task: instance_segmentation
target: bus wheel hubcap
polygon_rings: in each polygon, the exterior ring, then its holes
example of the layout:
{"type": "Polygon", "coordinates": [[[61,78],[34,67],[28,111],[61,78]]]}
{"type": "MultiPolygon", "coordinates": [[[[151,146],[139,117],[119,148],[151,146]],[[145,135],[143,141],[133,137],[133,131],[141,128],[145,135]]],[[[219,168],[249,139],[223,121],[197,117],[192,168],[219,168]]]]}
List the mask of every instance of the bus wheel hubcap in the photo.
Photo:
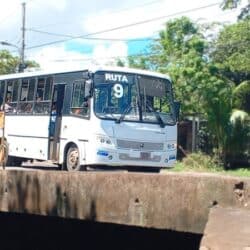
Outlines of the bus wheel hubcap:
{"type": "Polygon", "coordinates": [[[68,162],[70,168],[73,169],[77,168],[78,164],[78,151],[76,150],[72,150],[74,151],[71,151],[69,155],[68,162]]]}

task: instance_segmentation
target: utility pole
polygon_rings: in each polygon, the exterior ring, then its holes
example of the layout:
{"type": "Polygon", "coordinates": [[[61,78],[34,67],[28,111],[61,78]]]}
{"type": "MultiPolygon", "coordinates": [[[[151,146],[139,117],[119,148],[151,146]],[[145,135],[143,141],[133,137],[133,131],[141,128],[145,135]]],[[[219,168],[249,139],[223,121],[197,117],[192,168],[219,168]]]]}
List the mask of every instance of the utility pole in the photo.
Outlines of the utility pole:
{"type": "Polygon", "coordinates": [[[20,59],[19,72],[23,72],[25,68],[24,56],[25,48],[25,30],[26,32],[25,25],[25,12],[26,4],[24,1],[22,4],[22,29],[21,27],[22,33],[22,43],[20,51],[20,59]]]}
{"type": "Polygon", "coordinates": [[[9,46],[17,48],[19,55],[20,58],[18,59],[20,60],[18,68],[18,72],[23,72],[26,67],[24,59],[26,57],[24,56],[25,50],[25,30],[26,32],[25,23],[25,10],[26,4],[24,3],[22,3],[22,28],[21,26],[22,34],[22,43],[21,47],[18,47],[17,45],[4,41],[0,41],[0,44],[5,46],[9,46]]]}

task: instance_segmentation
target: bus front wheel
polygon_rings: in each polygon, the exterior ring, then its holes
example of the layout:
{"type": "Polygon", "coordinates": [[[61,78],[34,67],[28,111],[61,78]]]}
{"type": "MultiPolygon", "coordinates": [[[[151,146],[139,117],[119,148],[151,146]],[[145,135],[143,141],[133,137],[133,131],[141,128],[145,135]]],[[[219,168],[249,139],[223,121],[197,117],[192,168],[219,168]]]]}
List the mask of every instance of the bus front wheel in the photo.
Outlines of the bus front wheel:
{"type": "Polygon", "coordinates": [[[79,159],[79,151],[77,147],[75,146],[70,146],[70,147],[67,152],[65,166],[66,170],[71,171],[80,171],[81,169],[81,167],[79,159]]]}

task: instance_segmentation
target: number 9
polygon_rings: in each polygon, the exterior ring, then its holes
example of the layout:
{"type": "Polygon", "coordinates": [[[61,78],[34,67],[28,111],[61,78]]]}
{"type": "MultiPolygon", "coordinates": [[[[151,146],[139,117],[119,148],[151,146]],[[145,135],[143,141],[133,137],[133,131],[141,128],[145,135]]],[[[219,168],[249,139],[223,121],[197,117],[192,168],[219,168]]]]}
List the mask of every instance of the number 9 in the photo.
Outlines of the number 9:
{"type": "Polygon", "coordinates": [[[115,84],[113,88],[114,92],[114,96],[117,98],[121,98],[123,95],[123,91],[124,93],[123,88],[124,87],[120,84],[115,84]]]}

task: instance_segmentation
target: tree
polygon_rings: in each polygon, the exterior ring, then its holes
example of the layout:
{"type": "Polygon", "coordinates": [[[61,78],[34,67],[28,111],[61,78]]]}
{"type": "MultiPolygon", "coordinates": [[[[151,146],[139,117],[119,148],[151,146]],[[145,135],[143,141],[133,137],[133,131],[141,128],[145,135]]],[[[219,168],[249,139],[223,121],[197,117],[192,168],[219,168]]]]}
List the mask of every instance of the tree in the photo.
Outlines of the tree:
{"type": "Polygon", "coordinates": [[[250,43],[249,39],[250,35],[249,27],[250,23],[250,19],[244,19],[246,20],[241,20],[234,24],[226,26],[224,28],[220,33],[215,43],[214,51],[211,55],[211,58],[218,68],[217,74],[226,80],[231,81],[233,87],[231,95],[232,97],[230,122],[229,120],[225,126],[226,133],[224,136],[226,140],[224,147],[225,157],[230,159],[226,161],[234,160],[238,155],[238,158],[244,158],[243,156],[249,157],[250,153],[249,150],[243,150],[243,148],[249,148],[250,142],[250,122],[249,115],[245,115],[240,119],[231,119],[237,114],[242,114],[245,112],[250,113],[250,83],[249,79],[250,75],[250,43]]]}
{"type": "Polygon", "coordinates": [[[230,119],[232,112],[232,99],[233,85],[229,85],[223,81],[219,81],[211,85],[207,88],[205,88],[203,94],[205,97],[204,107],[206,114],[207,123],[208,129],[210,133],[210,138],[213,142],[213,145],[216,150],[216,152],[222,161],[226,164],[226,161],[229,149],[228,148],[228,140],[230,133],[230,119]]]}
{"type": "Polygon", "coordinates": [[[216,67],[209,62],[207,55],[207,48],[208,44],[199,27],[186,17],[183,17],[166,23],[165,29],[159,33],[159,39],[155,41],[151,48],[151,56],[148,58],[154,66],[155,69],[163,73],[166,73],[170,75],[173,81],[176,98],[182,102],[182,109],[183,113],[205,113],[204,106],[205,102],[203,93],[205,88],[207,89],[214,84],[219,83],[219,80],[216,76],[213,71],[216,71],[216,67]]]}
{"type": "MultiPolygon", "coordinates": [[[[239,51],[243,52],[244,61],[240,64],[241,56],[234,57],[235,63],[232,58],[225,66],[224,63],[227,59],[223,53],[227,54],[231,51],[236,52],[235,48],[228,47],[226,51],[223,52],[218,44],[212,50],[214,53],[212,59],[209,53],[211,50],[205,37],[202,33],[201,28],[193,23],[187,17],[184,17],[167,22],[164,30],[159,33],[159,39],[155,40],[150,48],[148,55],[130,60],[130,66],[156,70],[170,75],[173,81],[174,91],[177,99],[181,101],[182,111],[184,114],[197,113],[202,113],[207,122],[209,131],[212,136],[214,146],[223,162],[226,164],[233,149],[231,142],[237,137],[237,131],[243,132],[247,130],[239,130],[239,122],[236,127],[230,120],[233,112],[233,95],[235,86],[233,82],[228,80],[227,74],[223,71],[225,67],[234,66],[231,70],[238,70],[243,73],[249,66],[244,64],[249,60],[244,53],[249,53],[243,49],[239,51]]],[[[226,36],[227,40],[222,42],[228,42],[230,37],[226,36]]],[[[237,148],[241,148],[238,144],[237,148]]]]}
{"type": "Polygon", "coordinates": [[[223,30],[219,33],[218,38],[215,42],[213,50],[211,57],[214,62],[219,69],[222,76],[238,84],[245,80],[248,80],[250,76],[250,28],[250,19],[246,19],[231,25],[225,26],[223,30]]]}
{"type": "Polygon", "coordinates": [[[150,70],[151,69],[150,60],[148,60],[148,57],[143,55],[138,55],[140,56],[129,56],[128,58],[128,62],[129,66],[133,68],[146,69],[150,70]]]}
{"type": "MultiPolygon", "coordinates": [[[[221,5],[221,6],[223,10],[237,8],[241,2],[241,0],[223,0],[222,4],[221,5]]],[[[249,18],[250,14],[250,3],[248,0],[248,4],[244,7],[241,10],[241,12],[239,16],[238,17],[239,20],[249,18]]]]}
{"type": "Polygon", "coordinates": [[[19,64],[19,60],[18,57],[15,57],[11,55],[9,51],[5,50],[1,50],[0,53],[0,74],[2,74],[15,73],[17,68],[19,64]]]}
{"type": "Polygon", "coordinates": [[[245,112],[241,110],[233,110],[232,114],[230,118],[229,131],[227,138],[227,143],[225,148],[226,156],[225,162],[227,163],[227,167],[229,167],[233,164],[239,164],[246,163],[246,162],[250,163],[250,115],[249,115],[245,112]]]}
{"type": "MultiPolygon", "coordinates": [[[[12,56],[10,52],[7,50],[0,50],[0,74],[5,74],[16,73],[20,64],[20,60],[18,57],[14,56],[12,56]]],[[[26,61],[25,60],[25,64],[26,68],[37,67],[40,65],[34,61],[28,61],[30,60],[26,61]]]]}
{"type": "Polygon", "coordinates": [[[116,62],[116,65],[120,67],[125,67],[125,62],[119,58],[116,62]]]}
{"type": "MultiPolygon", "coordinates": [[[[217,75],[226,82],[231,82],[230,87],[218,92],[220,99],[216,101],[211,95],[211,99],[207,98],[209,104],[207,107],[209,121],[207,122],[214,132],[215,137],[215,141],[217,141],[219,154],[222,158],[225,165],[229,166],[244,158],[246,162],[249,157],[250,153],[248,149],[250,145],[250,120],[248,115],[250,107],[250,82],[248,80],[250,76],[250,43],[249,39],[250,35],[249,27],[250,23],[250,19],[246,18],[234,24],[226,26],[222,29],[211,48],[212,52],[210,55],[211,60],[216,67],[216,75],[217,75]],[[211,112],[215,115],[213,116],[211,112]]],[[[212,96],[216,97],[216,91],[212,96]]]]}
{"type": "Polygon", "coordinates": [[[250,81],[245,81],[243,82],[235,88],[233,93],[234,95],[233,102],[234,108],[242,110],[246,112],[250,115],[250,81]]]}

